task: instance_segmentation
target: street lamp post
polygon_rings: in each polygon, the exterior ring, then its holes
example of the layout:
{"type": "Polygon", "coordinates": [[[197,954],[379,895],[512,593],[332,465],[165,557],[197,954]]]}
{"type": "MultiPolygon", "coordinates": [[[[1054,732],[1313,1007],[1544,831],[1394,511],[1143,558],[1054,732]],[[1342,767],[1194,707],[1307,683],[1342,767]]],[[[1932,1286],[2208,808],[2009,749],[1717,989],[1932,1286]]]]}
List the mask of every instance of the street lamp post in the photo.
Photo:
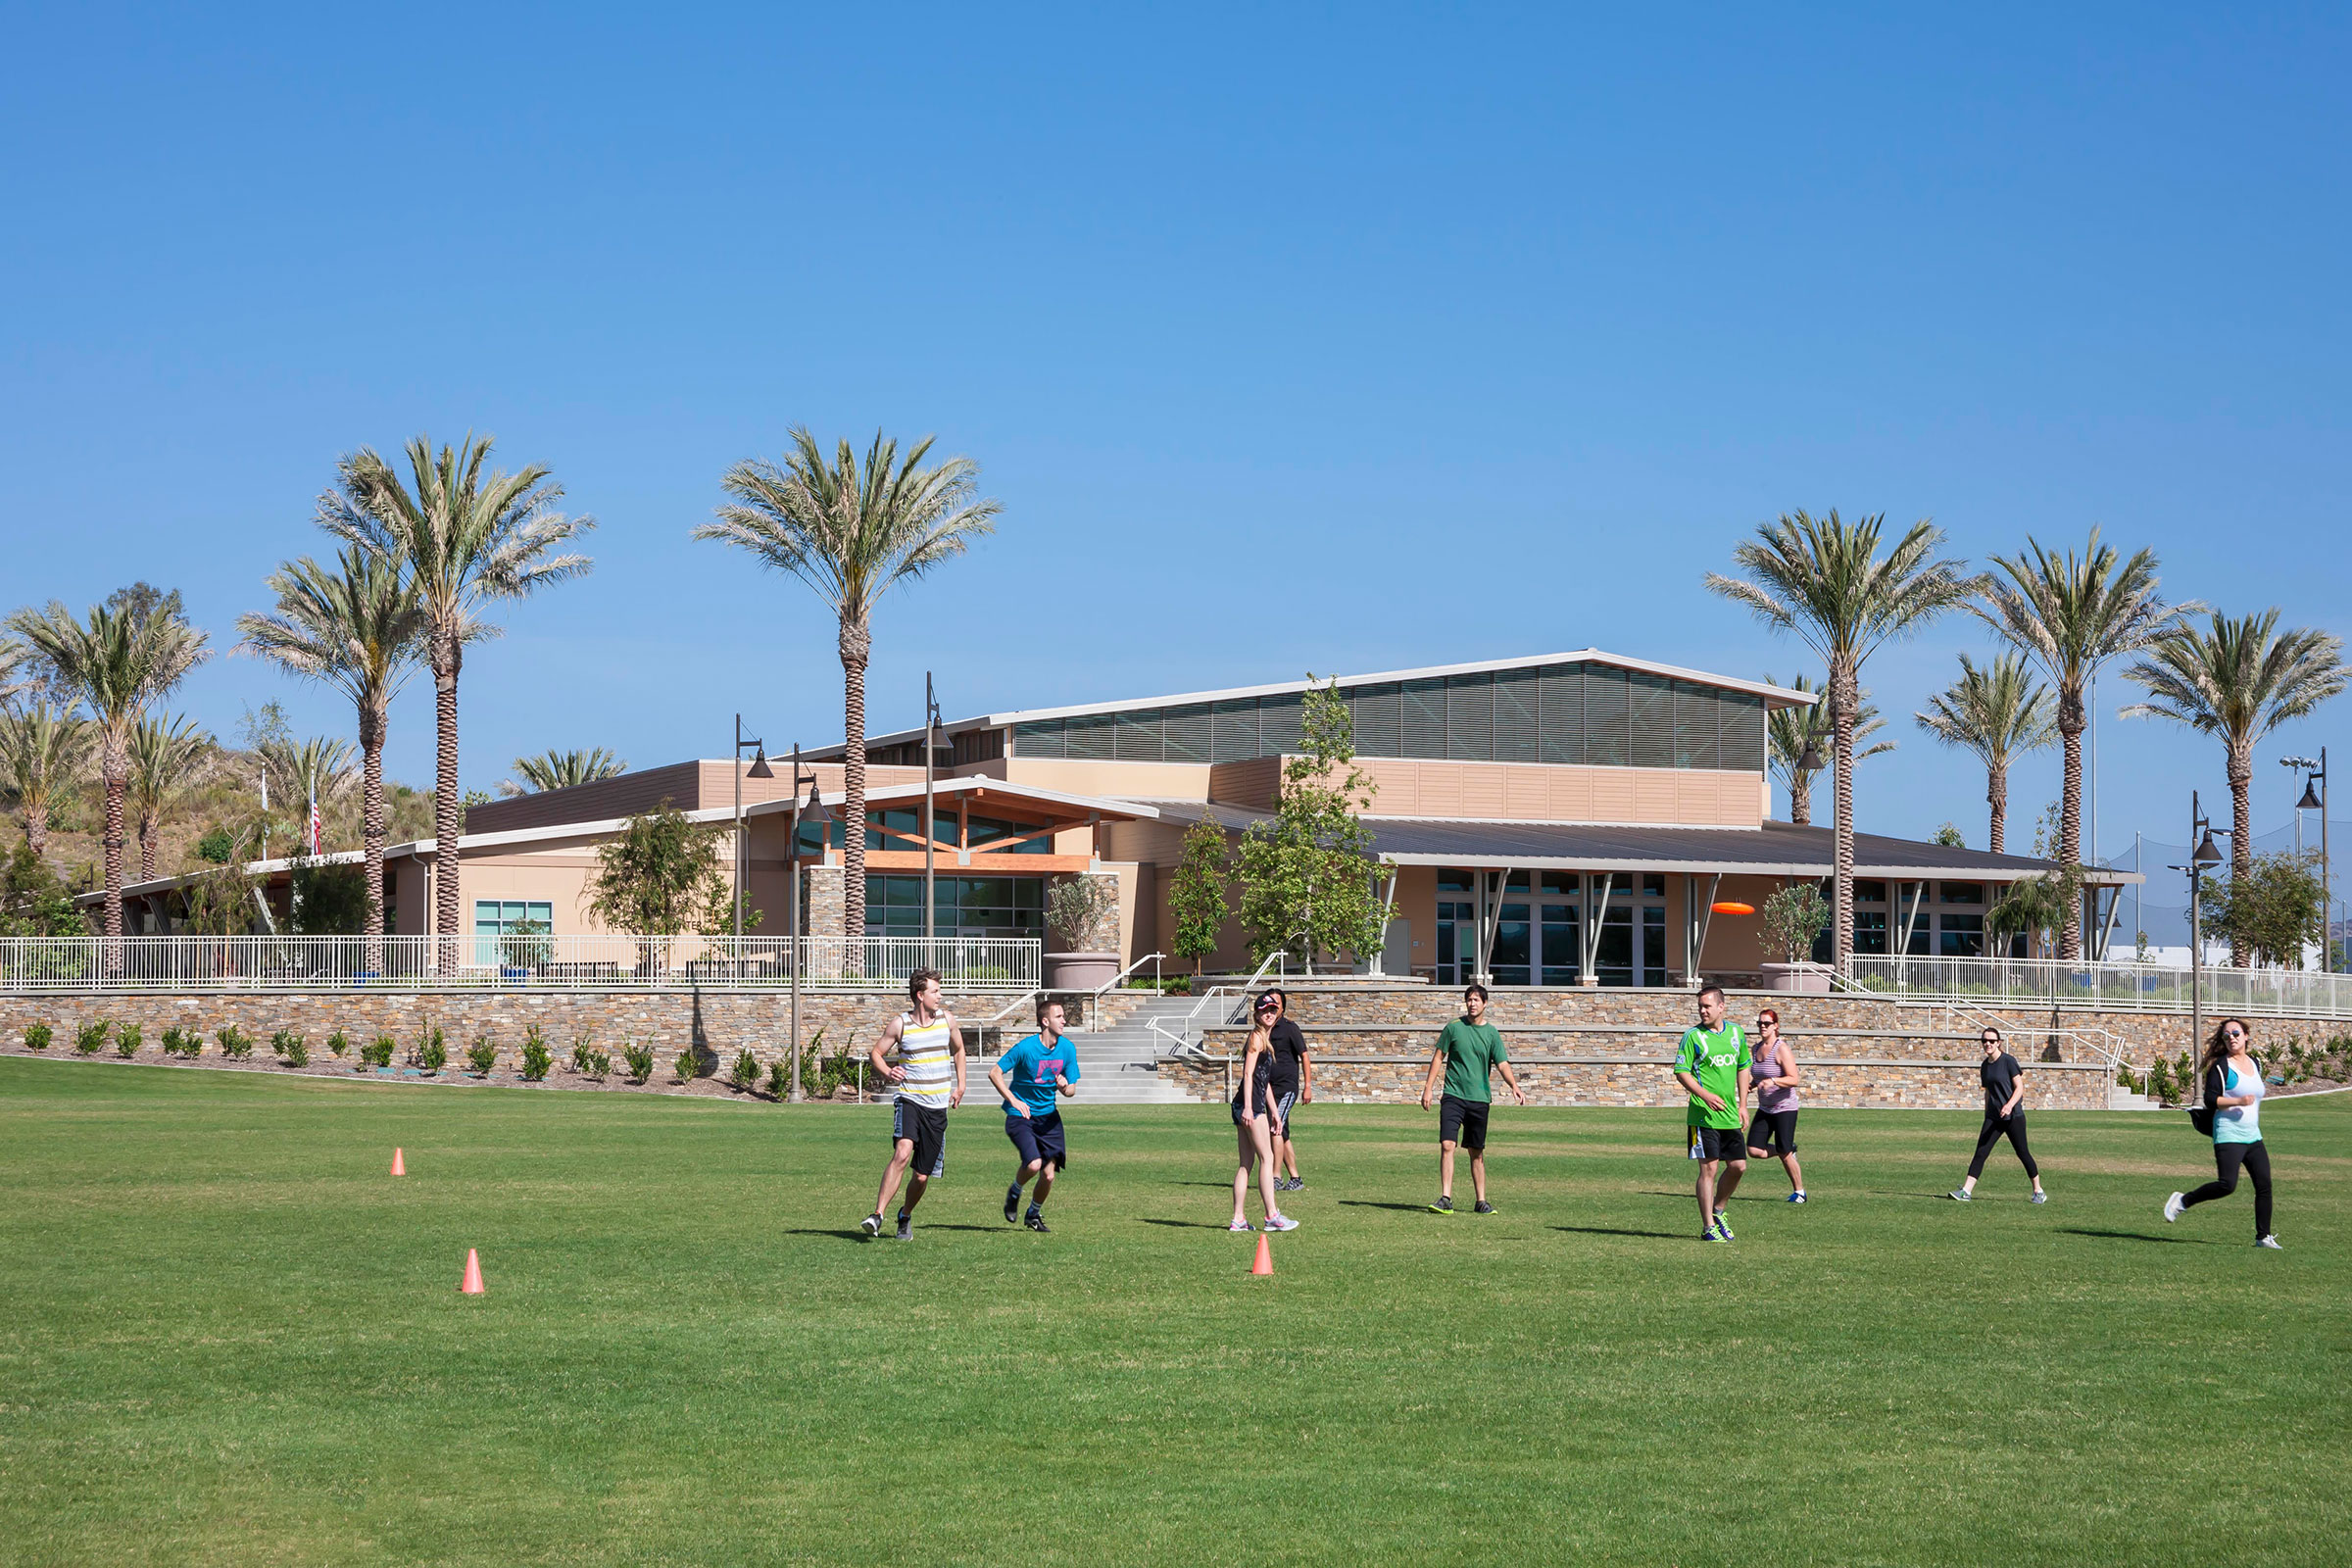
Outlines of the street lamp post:
{"type": "MultiPolygon", "coordinates": [[[[2192,790],[2191,851],[2186,865],[2174,868],[2185,871],[2189,884],[2191,1002],[2192,1005],[2191,1059],[2196,1056],[2202,1038],[2201,969],[2202,965],[2201,899],[2202,874],[2221,862],[2223,856],[2213,840],[2217,831],[2228,837],[2230,830],[2216,830],[2202,811],[2198,793],[2192,790]]],[[[2201,1095],[2201,1077],[2196,1093],[2201,1095]]]]}
{"type": "Polygon", "coordinates": [[[2317,809],[2321,814],[2322,900],[2322,948],[2323,969],[2332,972],[2332,895],[2327,800],[2328,783],[2326,747],[2322,747],[2318,760],[2298,757],[2280,759],[2282,765],[2307,769],[2305,788],[2295,807],[2295,816],[2298,858],[2303,851],[2302,812],[2317,809]]]}
{"type": "Polygon", "coordinates": [[[831,821],[818,791],[816,777],[803,774],[799,747],[796,741],[792,755],[792,808],[789,832],[788,919],[788,970],[790,990],[789,1102],[799,1103],[803,1097],[801,1066],[800,982],[803,947],[801,928],[801,855],[800,830],[805,818],[821,829],[831,821]],[[805,782],[808,788],[805,810],[800,790],[805,782]]]}
{"type": "Polygon", "coordinates": [[[923,934],[926,940],[926,952],[922,964],[930,967],[935,960],[930,945],[935,936],[934,849],[935,844],[934,770],[935,758],[934,745],[939,718],[931,672],[926,671],[924,751],[925,788],[922,830],[924,849],[923,934]]]}
{"type": "Polygon", "coordinates": [[[773,774],[764,756],[763,745],[757,737],[747,741],[743,733],[740,712],[735,715],[733,821],[735,851],[733,931],[735,945],[734,959],[740,965],[743,931],[744,886],[748,873],[748,848],[744,830],[742,783],[746,771],[742,768],[741,752],[747,743],[755,748],[755,757],[748,773],[751,778],[772,779],[773,774]]]}

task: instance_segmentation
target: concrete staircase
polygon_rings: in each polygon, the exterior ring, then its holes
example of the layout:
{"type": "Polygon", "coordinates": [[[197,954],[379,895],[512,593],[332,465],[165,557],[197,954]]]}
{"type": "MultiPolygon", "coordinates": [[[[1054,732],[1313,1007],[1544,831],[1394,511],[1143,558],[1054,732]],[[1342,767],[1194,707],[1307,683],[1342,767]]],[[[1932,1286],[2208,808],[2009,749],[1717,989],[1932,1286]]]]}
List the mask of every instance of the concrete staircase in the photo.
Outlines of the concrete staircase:
{"type": "Polygon", "coordinates": [[[2112,1110],[2152,1110],[2164,1108],[2155,1099],[2116,1086],[2111,1086],[2108,1095],[2108,1108],[2112,1110]]]}
{"type": "Polygon", "coordinates": [[[1194,1009],[1196,999],[1189,997],[1153,997],[1141,993],[1110,993],[1092,1021],[1100,1027],[1071,1035],[1082,1076],[1072,1104],[1191,1103],[1194,1098],[1158,1075],[1154,1068],[1167,1039],[1151,1028],[1155,1019],[1172,1028],[1194,1009]]]}

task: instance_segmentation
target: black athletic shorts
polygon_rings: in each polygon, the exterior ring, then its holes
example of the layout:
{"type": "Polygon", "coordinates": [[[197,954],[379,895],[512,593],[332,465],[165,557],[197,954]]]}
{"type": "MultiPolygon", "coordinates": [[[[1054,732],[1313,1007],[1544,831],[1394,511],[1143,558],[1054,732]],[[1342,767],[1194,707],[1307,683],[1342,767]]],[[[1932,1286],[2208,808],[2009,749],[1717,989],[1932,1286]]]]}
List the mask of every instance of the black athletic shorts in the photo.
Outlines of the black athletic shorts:
{"type": "Polygon", "coordinates": [[[1451,1095],[1442,1097],[1440,1111],[1440,1136],[1442,1142],[1455,1142],[1471,1152],[1482,1152],[1486,1145],[1491,1102],[1473,1102],[1451,1095]]]}
{"type": "Polygon", "coordinates": [[[1295,1088],[1273,1092],[1272,1112],[1276,1129],[1276,1135],[1287,1140],[1289,1133],[1288,1129],[1293,1109],[1298,1100],[1298,1090],[1295,1088]]]}
{"type": "Polygon", "coordinates": [[[1005,1133],[1014,1145],[1024,1165],[1034,1162],[1051,1161],[1056,1169],[1067,1169],[1066,1140],[1062,1118],[1058,1111],[1045,1115],[1009,1116],[1005,1117],[1005,1133]]]}
{"type": "Polygon", "coordinates": [[[1688,1127],[1688,1156],[1693,1159],[1745,1162],[1746,1154],[1746,1139],[1740,1127],[1717,1128],[1701,1126],[1688,1127]]]}
{"type": "Polygon", "coordinates": [[[895,1102],[893,1141],[912,1141],[913,1149],[910,1170],[916,1174],[935,1178],[944,1174],[944,1149],[948,1118],[947,1107],[928,1107],[900,1097],[895,1102]]]}
{"type": "Polygon", "coordinates": [[[1779,1155],[1794,1154],[1797,1148],[1794,1135],[1797,1110],[1770,1111],[1758,1109],[1746,1134],[1746,1145],[1752,1149],[1762,1149],[1779,1155]]]}
{"type": "MultiPolygon", "coordinates": [[[[1273,1115],[1273,1107],[1269,1093],[1261,1084],[1254,1097],[1254,1112],[1262,1116],[1273,1115]]],[[[1232,1102],[1232,1120],[1237,1127],[1245,1125],[1244,1116],[1244,1102],[1241,1095],[1238,1091],[1232,1102]]]]}

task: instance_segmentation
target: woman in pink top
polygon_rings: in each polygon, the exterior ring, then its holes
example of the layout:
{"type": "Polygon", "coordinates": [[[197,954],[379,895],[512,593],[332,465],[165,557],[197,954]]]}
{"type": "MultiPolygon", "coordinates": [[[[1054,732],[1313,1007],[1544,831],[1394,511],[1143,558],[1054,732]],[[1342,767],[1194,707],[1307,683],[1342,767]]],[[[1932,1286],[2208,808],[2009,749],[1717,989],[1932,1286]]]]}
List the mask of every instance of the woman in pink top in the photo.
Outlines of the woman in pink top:
{"type": "Polygon", "coordinates": [[[1747,1135],[1749,1157],[1762,1160],[1777,1152],[1793,1187],[1788,1201],[1800,1204],[1807,1200],[1796,1153],[1795,1131],[1800,1075],[1791,1052],[1780,1036],[1778,1012],[1768,1007],[1758,1012],[1758,1039],[1753,1048],[1753,1086],[1757,1093],[1757,1108],[1747,1135]]]}

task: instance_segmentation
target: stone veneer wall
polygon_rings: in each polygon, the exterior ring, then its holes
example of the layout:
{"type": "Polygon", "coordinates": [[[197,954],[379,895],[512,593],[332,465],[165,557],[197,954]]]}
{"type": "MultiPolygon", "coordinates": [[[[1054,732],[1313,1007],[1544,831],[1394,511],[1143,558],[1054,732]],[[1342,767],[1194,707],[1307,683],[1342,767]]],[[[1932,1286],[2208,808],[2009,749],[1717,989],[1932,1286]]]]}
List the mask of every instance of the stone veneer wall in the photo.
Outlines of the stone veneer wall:
{"type": "MultiPolygon", "coordinates": [[[[1987,1011],[2001,1017],[2011,1053],[2029,1065],[2030,1103],[2054,1108],[2104,1108],[2112,1071],[2051,1029],[2099,1030],[2121,1038],[2142,1063],[2189,1048],[2187,1014],[2077,1012],[2012,1007],[1980,1009],[1847,995],[1818,996],[1734,991],[1731,1017],[1749,1026],[1760,1006],[1774,1006],[1804,1077],[1803,1102],[1810,1105],[1962,1109],[1980,1107],[1978,1024],[1987,1011]]],[[[1487,1016],[1502,1033],[1531,1102],[1549,1104],[1681,1105],[1687,1098],[1668,1068],[1681,1032],[1696,1020],[1691,992],[1608,989],[1499,990],[1487,1016]]],[[[1459,1009],[1458,994],[1427,986],[1367,987],[1361,980],[1346,986],[1290,985],[1291,1012],[1315,1046],[1313,1074],[1319,1098],[1417,1102],[1436,1034],[1459,1009]]],[[[1230,1096],[1229,1067],[1213,1061],[1164,1064],[1161,1070],[1201,1098],[1230,1096]]],[[[2343,1032],[2340,1020],[2255,1019],[2257,1032],[2317,1035],[2343,1032]]],[[[1248,1031],[1235,1027],[1209,1030],[1203,1041],[1211,1056],[1240,1055],[1248,1031]]]]}

